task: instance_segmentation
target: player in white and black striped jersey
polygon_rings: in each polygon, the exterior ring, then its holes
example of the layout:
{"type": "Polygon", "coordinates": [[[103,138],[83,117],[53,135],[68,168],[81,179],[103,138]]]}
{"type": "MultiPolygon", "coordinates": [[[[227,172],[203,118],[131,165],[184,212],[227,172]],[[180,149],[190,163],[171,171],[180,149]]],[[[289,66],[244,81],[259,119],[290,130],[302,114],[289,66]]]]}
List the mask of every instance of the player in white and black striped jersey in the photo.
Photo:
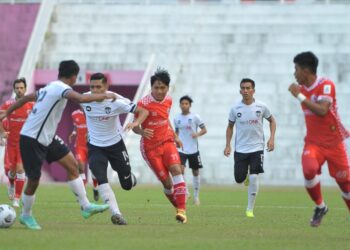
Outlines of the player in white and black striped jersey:
{"type": "MultiPolygon", "coordinates": [[[[112,223],[119,225],[126,225],[127,223],[121,213],[114,193],[108,182],[107,173],[108,161],[112,169],[118,173],[119,180],[121,187],[125,190],[129,190],[136,185],[136,177],[132,174],[129,160],[129,156],[122,137],[123,131],[120,122],[119,115],[125,113],[137,113],[138,117],[133,122],[126,125],[127,130],[140,125],[148,115],[148,110],[138,107],[128,99],[118,94],[115,102],[105,101],[81,104],[85,113],[88,132],[88,149],[89,167],[97,180],[99,193],[104,201],[110,208],[112,223]]],[[[90,83],[90,90],[87,94],[93,93],[97,94],[110,93],[114,93],[107,90],[109,86],[105,76],[101,73],[96,73],[91,76],[90,83]]]]}
{"type": "MultiPolygon", "coordinates": [[[[196,206],[200,204],[199,194],[200,186],[200,176],[199,169],[204,167],[203,166],[200,155],[198,144],[198,137],[199,137],[207,133],[207,130],[204,123],[198,113],[191,113],[190,109],[193,101],[191,97],[186,95],[181,97],[179,102],[180,102],[181,113],[176,115],[174,119],[174,123],[175,131],[179,137],[183,144],[183,147],[178,149],[181,160],[183,175],[187,160],[189,161],[189,166],[192,170],[193,178],[193,184],[194,194],[193,201],[196,206]]],[[[187,189],[187,197],[189,197],[189,193],[187,189]]]]}
{"type": "Polygon", "coordinates": [[[72,153],[60,138],[55,133],[68,99],[78,103],[100,101],[107,99],[115,100],[116,96],[112,93],[83,95],[73,91],[71,86],[75,84],[79,70],[78,64],[72,60],[60,62],[59,69],[58,80],[51,82],[34,93],[27,95],[20,99],[14,104],[4,113],[0,112],[0,120],[29,101],[36,101],[32,111],[25,123],[21,131],[20,142],[20,147],[24,168],[28,179],[22,199],[23,208],[19,221],[30,229],[37,230],[41,228],[32,215],[32,208],[34,203],[36,190],[39,185],[42,164],[44,160],[50,162],[57,161],[64,167],[67,172],[69,181],[68,182],[72,191],[76,196],[80,204],[83,217],[87,218],[96,213],[104,211],[108,209],[109,205],[97,205],[89,202],[83,182],[79,175],[77,162],[72,153]]]}
{"type": "Polygon", "coordinates": [[[255,82],[248,78],[241,79],[240,88],[240,92],[243,98],[231,108],[229,116],[229,121],[226,132],[226,146],[224,150],[224,155],[229,156],[231,152],[231,141],[233,134],[233,129],[236,125],[235,141],[234,164],[234,176],[237,183],[242,183],[249,176],[248,197],[248,204],[246,212],[247,217],[254,217],[253,211],[259,186],[258,181],[258,175],[264,172],[263,167],[264,145],[263,120],[266,119],[270,124],[270,137],[267,143],[267,151],[271,151],[274,150],[274,139],[276,128],[276,123],[267,106],[263,103],[254,99],[255,87],[255,82]]]}

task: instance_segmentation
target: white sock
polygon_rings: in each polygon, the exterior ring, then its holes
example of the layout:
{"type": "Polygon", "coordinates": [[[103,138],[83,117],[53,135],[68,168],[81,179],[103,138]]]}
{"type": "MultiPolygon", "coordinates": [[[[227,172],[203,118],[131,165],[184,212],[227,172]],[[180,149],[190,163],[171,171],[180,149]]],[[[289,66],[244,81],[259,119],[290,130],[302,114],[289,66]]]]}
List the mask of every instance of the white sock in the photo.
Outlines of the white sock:
{"type": "Polygon", "coordinates": [[[85,173],[81,173],[83,174],[80,174],[80,176],[83,181],[86,180],[86,177],[85,173]]]}
{"type": "Polygon", "coordinates": [[[258,180],[258,175],[256,174],[250,174],[249,177],[248,195],[248,205],[247,210],[253,210],[255,205],[255,202],[259,187],[258,180]]]}
{"type": "Polygon", "coordinates": [[[82,209],[86,209],[90,204],[90,203],[87,197],[86,192],[83,181],[80,176],[74,180],[68,181],[68,183],[72,191],[75,195],[77,198],[80,205],[82,209]]]}
{"type": "Polygon", "coordinates": [[[180,174],[180,175],[173,176],[173,185],[174,185],[184,182],[184,178],[183,175],[180,174]]]}
{"type": "Polygon", "coordinates": [[[199,197],[200,183],[200,175],[196,176],[193,176],[193,182],[194,194],[194,198],[198,198],[199,197]]]}
{"type": "Polygon", "coordinates": [[[35,195],[27,195],[24,193],[23,192],[22,199],[22,206],[23,204],[22,211],[22,215],[25,216],[31,216],[32,214],[32,207],[34,203],[35,199],[35,195]]]}
{"type": "Polygon", "coordinates": [[[100,194],[104,202],[109,205],[109,208],[112,215],[119,214],[121,214],[116,198],[114,193],[111,187],[108,183],[104,183],[106,184],[99,185],[98,188],[100,194]]]}

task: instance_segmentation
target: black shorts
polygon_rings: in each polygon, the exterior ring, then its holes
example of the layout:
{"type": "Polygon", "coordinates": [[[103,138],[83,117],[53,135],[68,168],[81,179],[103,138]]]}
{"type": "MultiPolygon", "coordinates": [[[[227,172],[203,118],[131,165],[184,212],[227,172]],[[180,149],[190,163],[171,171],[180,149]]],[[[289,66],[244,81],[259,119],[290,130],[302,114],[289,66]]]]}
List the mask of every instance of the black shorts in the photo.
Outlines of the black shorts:
{"type": "Polygon", "coordinates": [[[120,140],[119,142],[113,145],[105,147],[101,147],[93,145],[88,142],[88,148],[89,166],[99,185],[103,184],[108,183],[107,173],[108,161],[111,165],[112,169],[118,173],[119,180],[121,185],[123,189],[129,190],[136,184],[134,179],[134,177],[131,173],[131,169],[128,154],[123,140],[120,140]]]}
{"type": "Polygon", "coordinates": [[[60,137],[56,135],[53,140],[49,146],[45,146],[38,142],[36,139],[22,135],[20,137],[20,148],[23,165],[26,174],[29,179],[36,180],[40,179],[41,173],[41,168],[45,159],[49,163],[60,160],[62,158],[67,155],[70,151],[68,147],[60,137]]]}
{"type": "Polygon", "coordinates": [[[181,164],[184,166],[186,166],[187,159],[189,163],[189,168],[194,169],[196,169],[203,168],[203,167],[199,151],[193,154],[185,154],[181,152],[179,152],[180,157],[181,161],[181,164]]]}
{"type": "Polygon", "coordinates": [[[249,169],[249,174],[257,174],[264,173],[263,166],[264,152],[262,151],[258,151],[256,152],[248,153],[244,153],[234,152],[234,173],[235,179],[237,183],[241,183],[245,180],[249,169]]]}

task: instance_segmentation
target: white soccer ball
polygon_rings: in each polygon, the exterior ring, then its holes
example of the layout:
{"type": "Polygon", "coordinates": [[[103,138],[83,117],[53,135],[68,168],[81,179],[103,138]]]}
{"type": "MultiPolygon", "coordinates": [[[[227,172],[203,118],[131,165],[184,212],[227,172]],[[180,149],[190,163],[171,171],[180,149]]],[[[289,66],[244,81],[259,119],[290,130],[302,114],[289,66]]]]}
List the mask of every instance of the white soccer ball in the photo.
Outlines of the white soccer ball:
{"type": "Polygon", "coordinates": [[[13,225],[16,219],[16,211],[10,206],[6,204],[2,204],[1,206],[0,204],[0,228],[8,228],[13,225]]]}

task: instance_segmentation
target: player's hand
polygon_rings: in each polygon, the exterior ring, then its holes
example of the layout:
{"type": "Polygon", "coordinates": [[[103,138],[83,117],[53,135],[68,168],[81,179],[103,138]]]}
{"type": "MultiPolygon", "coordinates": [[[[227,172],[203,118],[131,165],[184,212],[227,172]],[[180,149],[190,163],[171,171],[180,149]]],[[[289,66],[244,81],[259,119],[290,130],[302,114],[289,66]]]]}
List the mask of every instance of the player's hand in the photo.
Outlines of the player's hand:
{"type": "Polygon", "coordinates": [[[175,136],[174,140],[176,144],[177,147],[183,149],[183,144],[181,140],[180,140],[178,136],[175,136]]]}
{"type": "Polygon", "coordinates": [[[289,87],[288,89],[294,97],[298,97],[297,96],[300,92],[300,86],[297,84],[296,83],[292,83],[289,87]]]}
{"type": "Polygon", "coordinates": [[[132,123],[128,123],[125,128],[125,129],[123,130],[128,131],[134,128],[139,126],[140,125],[136,122],[130,122],[132,123]]]}
{"type": "Polygon", "coordinates": [[[5,110],[0,110],[0,121],[2,121],[7,115],[5,110]]]}
{"type": "Polygon", "coordinates": [[[106,93],[107,97],[106,99],[112,99],[111,102],[113,102],[117,99],[117,95],[113,93],[106,93]]]}
{"type": "Polygon", "coordinates": [[[274,140],[270,138],[267,143],[267,151],[270,152],[274,150],[274,140]]]}
{"type": "Polygon", "coordinates": [[[69,143],[72,143],[73,139],[76,135],[76,132],[74,131],[69,135],[68,139],[69,143]]]}
{"type": "Polygon", "coordinates": [[[194,133],[191,135],[193,139],[198,138],[199,137],[198,133],[194,133]]]}
{"type": "Polygon", "coordinates": [[[224,154],[227,158],[231,153],[231,146],[226,146],[224,150],[224,154]]]}
{"type": "Polygon", "coordinates": [[[147,129],[143,129],[141,135],[143,137],[148,138],[146,139],[151,139],[153,136],[153,129],[151,129],[145,128],[147,129]]]}

